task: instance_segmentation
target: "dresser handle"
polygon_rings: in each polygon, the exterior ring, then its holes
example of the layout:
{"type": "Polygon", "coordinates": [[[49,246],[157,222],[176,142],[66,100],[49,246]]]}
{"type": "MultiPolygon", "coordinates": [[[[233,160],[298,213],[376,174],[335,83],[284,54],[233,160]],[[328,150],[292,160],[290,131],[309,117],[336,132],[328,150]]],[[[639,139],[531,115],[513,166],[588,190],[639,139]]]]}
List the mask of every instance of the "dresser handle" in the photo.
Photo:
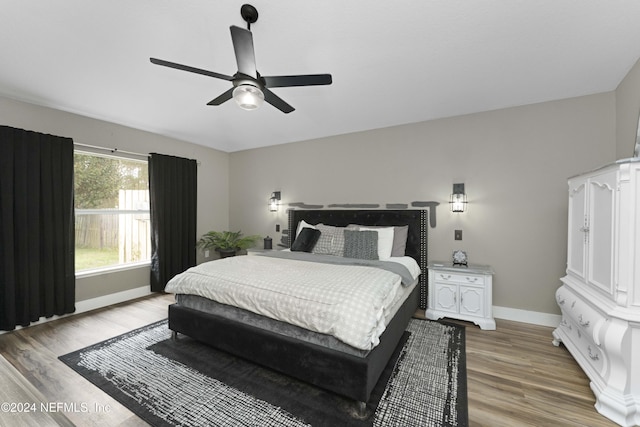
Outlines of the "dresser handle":
{"type": "Polygon", "coordinates": [[[476,277],[471,277],[467,276],[466,278],[468,282],[475,282],[479,279],[476,277]]]}
{"type": "Polygon", "coordinates": [[[440,277],[441,275],[441,279],[445,280],[449,280],[451,277],[451,275],[447,275],[441,274],[440,277]]]}
{"type": "Polygon", "coordinates": [[[588,354],[591,359],[595,361],[599,360],[599,356],[596,352],[596,354],[593,354],[590,346],[588,346],[588,354]]]}
{"type": "Polygon", "coordinates": [[[558,304],[560,305],[564,305],[566,301],[565,299],[558,299],[558,304]]]}
{"type": "Polygon", "coordinates": [[[580,315],[578,319],[580,326],[585,327],[585,328],[589,326],[590,322],[591,321],[583,321],[582,315],[580,315]]]}

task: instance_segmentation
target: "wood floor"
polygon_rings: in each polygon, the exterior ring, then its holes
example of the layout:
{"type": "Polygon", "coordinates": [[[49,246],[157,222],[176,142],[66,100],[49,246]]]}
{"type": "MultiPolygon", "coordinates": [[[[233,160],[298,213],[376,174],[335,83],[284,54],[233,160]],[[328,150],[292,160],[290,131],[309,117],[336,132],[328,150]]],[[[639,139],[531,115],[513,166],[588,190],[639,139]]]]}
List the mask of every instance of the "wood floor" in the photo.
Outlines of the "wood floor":
{"type": "MultiPolygon", "coordinates": [[[[485,331],[466,323],[466,346],[468,383],[469,417],[470,427],[559,426],[576,426],[603,427],[616,425],[596,412],[594,408],[594,398],[584,374],[565,348],[552,346],[551,328],[501,320],[497,320],[497,331],[485,331]]],[[[0,398],[11,396],[26,400],[41,398],[54,410],[49,418],[42,418],[40,414],[17,414],[0,411],[0,426],[31,425],[52,425],[65,424],[64,416],[78,426],[136,426],[147,425],[142,420],[59,361],[59,356],[164,318],[173,296],[161,295],[144,298],[91,312],[68,317],[9,333],[0,335],[0,354],[17,370],[15,376],[1,363],[4,394],[0,394],[0,398]],[[17,389],[29,384],[37,389],[36,393],[11,392],[11,378],[17,389]],[[65,405],[72,411],[54,412],[65,405]]]]}

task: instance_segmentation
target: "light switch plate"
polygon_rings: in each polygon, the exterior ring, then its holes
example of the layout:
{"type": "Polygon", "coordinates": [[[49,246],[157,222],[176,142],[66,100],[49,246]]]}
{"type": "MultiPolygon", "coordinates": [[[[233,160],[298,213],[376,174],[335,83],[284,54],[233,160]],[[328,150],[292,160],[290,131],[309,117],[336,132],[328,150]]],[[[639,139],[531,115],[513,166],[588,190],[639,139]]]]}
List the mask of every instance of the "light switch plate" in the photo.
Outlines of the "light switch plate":
{"type": "Polygon", "coordinates": [[[454,233],[454,239],[457,240],[462,240],[462,230],[455,230],[454,233]]]}

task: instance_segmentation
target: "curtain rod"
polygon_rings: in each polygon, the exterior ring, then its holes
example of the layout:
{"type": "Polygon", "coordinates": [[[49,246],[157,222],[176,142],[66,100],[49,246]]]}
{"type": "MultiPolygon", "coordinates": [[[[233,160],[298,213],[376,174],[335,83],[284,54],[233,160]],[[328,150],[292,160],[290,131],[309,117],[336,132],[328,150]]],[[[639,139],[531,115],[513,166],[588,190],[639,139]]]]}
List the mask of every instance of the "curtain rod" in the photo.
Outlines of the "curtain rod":
{"type": "MultiPolygon", "coordinates": [[[[109,148],[92,145],[79,143],[74,142],[74,146],[89,148],[99,150],[107,151],[113,154],[122,154],[134,156],[143,158],[147,159],[150,155],[150,153],[146,154],[133,152],[129,151],[120,150],[116,148],[109,148]]],[[[200,161],[196,160],[197,165],[200,165],[200,161]]]]}
{"type": "Polygon", "coordinates": [[[116,149],[118,148],[109,148],[92,145],[87,144],[77,143],[74,142],[74,146],[76,146],[94,149],[108,151],[115,154],[116,153],[126,154],[131,155],[148,158],[149,154],[145,154],[127,151],[116,149]]]}

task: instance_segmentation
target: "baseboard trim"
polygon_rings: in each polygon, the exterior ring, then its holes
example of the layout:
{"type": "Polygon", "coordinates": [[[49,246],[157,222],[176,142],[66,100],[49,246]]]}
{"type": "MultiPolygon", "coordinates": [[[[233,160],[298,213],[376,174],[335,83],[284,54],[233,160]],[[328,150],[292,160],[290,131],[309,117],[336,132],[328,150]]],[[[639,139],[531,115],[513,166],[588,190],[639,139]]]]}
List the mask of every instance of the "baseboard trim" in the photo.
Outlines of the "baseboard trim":
{"type": "Polygon", "coordinates": [[[142,297],[147,296],[151,294],[149,285],[111,294],[82,301],[76,302],[76,310],[74,314],[78,314],[96,309],[142,297]]]}
{"type": "Polygon", "coordinates": [[[520,322],[551,327],[556,327],[560,324],[562,317],[560,315],[517,309],[506,307],[492,306],[494,318],[520,322]]]}
{"type": "MultiPolygon", "coordinates": [[[[76,302],[75,307],[76,309],[74,313],[59,316],[55,315],[49,318],[42,317],[37,321],[32,323],[26,327],[34,326],[55,320],[82,313],[101,308],[120,303],[146,296],[151,295],[151,293],[149,285],[132,289],[90,299],[76,302]]],[[[14,330],[18,330],[24,328],[21,326],[17,326],[14,330]]],[[[0,331],[0,335],[6,333],[12,331],[0,331]]]]}

